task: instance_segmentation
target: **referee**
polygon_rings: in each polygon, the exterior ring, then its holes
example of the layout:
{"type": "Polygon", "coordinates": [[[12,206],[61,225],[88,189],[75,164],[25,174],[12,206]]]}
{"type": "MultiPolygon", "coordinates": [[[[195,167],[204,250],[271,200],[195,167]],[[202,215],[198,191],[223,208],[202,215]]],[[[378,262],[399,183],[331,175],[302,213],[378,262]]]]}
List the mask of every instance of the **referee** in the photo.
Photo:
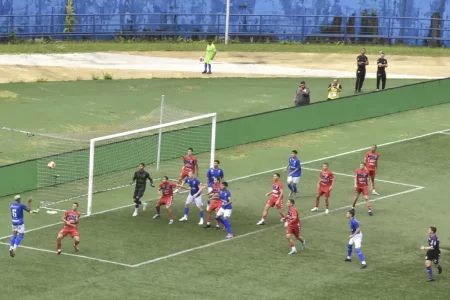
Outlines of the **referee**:
{"type": "Polygon", "coordinates": [[[388,63],[386,59],[385,60],[385,56],[384,52],[380,52],[380,56],[377,61],[377,91],[379,91],[380,85],[380,80],[382,84],[382,90],[384,90],[386,85],[386,73],[385,69],[388,67],[388,63]]]}
{"type": "Polygon", "coordinates": [[[355,87],[355,93],[360,92],[361,92],[362,87],[365,79],[366,73],[366,66],[370,64],[369,63],[367,56],[365,54],[367,49],[363,48],[361,49],[361,53],[357,58],[357,69],[355,87]]]}

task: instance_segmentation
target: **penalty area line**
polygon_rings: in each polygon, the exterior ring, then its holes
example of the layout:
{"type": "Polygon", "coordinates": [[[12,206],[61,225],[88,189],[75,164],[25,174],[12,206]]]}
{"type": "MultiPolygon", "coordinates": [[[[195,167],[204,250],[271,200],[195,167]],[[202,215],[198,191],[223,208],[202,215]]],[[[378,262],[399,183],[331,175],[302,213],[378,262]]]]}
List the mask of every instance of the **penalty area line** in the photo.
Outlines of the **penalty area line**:
{"type": "MultiPolygon", "coordinates": [[[[425,134],[408,138],[402,139],[380,144],[378,144],[378,148],[379,147],[387,146],[399,143],[418,139],[442,133],[443,132],[450,131],[450,129],[441,130],[425,134]]],[[[369,147],[362,148],[337,154],[313,160],[304,162],[303,161],[302,165],[310,164],[311,163],[322,162],[326,160],[343,156],[360,152],[365,150],[369,150],[371,148],[369,147]]],[[[278,171],[287,168],[284,165],[283,167],[256,173],[241,177],[232,179],[226,181],[230,182],[249,178],[261,175],[278,171]]],[[[126,205],[94,213],[89,216],[82,216],[82,218],[90,217],[119,210],[133,206],[133,204],[126,205]]],[[[40,230],[59,225],[62,225],[62,222],[60,222],[51,224],[31,229],[26,231],[27,233],[40,230]]],[[[11,236],[3,236],[5,237],[0,237],[0,241],[8,238],[11,236]]],[[[157,200],[160,198],[155,198],[148,200],[148,202],[157,200]]]]}
{"type": "MultiPolygon", "coordinates": [[[[270,226],[263,229],[253,231],[236,236],[230,239],[226,239],[213,242],[196,247],[191,248],[187,249],[164,256],[159,257],[146,261],[131,266],[132,268],[139,267],[175,257],[198,250],[207,248],[223,243],[232,241],[238,239],[261,233],[272,229],[281,227],[283,224],[278,224],[276,225],[270,226]]],[[[418,187],[404,191],[379,197],[369,201],[372,202],[376,202],[381,200],[390,198],[406,194],[420,190],[425,188],[423,187],[418,187]]],[[[334,209],[329,210],[329,213],[331,213],[351,208],[351,204],[334,209]]],[[[302,221],[308,219],[321,216],[326,214],[323,212],[301,218],[302,221]]],[[[356,206],[365,204],[365,201],[356,204],[356,206]]]]}
{"type": "MultiPolygon", "coordinates": [[[[386,180],[376,179],[377,182],[382,182],[391,184],[396,185],[411,187],[418,188],[425,188],[422,186],[415,185],[403,183],[391,181],[386,180]]],[[[343,173],[333,172],[333,174],[341,176],[350,177],[354,177],[354,175],[352,174],[347,174],[343,173]]],[[[302,169],[311,171],[315,171],[319,172],[323,170],[318,169],[302,167],[302,169]]]]}
{"type": "MultiPolygon", "coordinates": [[[[64,252],[60,254],[62,255],[69,256],[84,259],[105,263],[123,266],[126,267],[133,267],[133,265],[126,264],[118,262],[97,258],[92,257],[83,255],[79,255],[68,253],[64,253],[64,252]]],[[[26,249],[31,250],[48,253],[53,253],[51,254],[56,255],[56,251],[54,251],[46,249],[39,248],[26,246],[19,246],[18,249],[26,249]]],[[[10,243],[0,242],[0,245],[3,245],[10,246],[10,243]]]]}

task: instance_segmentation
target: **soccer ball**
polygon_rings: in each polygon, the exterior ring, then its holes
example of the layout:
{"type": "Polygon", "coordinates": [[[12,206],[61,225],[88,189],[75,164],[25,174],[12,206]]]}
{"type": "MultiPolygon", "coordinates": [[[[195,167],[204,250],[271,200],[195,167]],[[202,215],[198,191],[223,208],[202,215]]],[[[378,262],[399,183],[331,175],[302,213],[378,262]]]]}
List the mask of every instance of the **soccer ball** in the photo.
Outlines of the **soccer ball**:
{"type": "Polygon", "coordinates": [[[204,60],[204,58],[202,56],[199,58],[200,62],[203,62],[204,60]]]}
{"type": "Polygon", "coordinates": [[[47,166],[48,166],[49,169],[52,169],[56,167],[56,166],[55,162],[51,161],[52,162],[49,162],[47,166]]]}

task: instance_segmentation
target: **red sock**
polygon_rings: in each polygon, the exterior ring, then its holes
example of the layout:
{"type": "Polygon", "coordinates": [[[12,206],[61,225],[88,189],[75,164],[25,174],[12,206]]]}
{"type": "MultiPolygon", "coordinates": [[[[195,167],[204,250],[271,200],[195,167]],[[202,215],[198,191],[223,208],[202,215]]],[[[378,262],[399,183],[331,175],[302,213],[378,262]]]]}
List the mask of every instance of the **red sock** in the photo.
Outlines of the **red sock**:
{"type": "Polygon", "coordinates": [[[316,198],[315,207],[318,208],[319,206],[319,201],[321,200],[317,199],[316,198]]]}
{"type": "Polygon", "coordinates": [[[160,213],[160,207],[156,207],[156,211],[159,216],[160,213]]]}
{"type": "Polygon", "coordinates": [[[264,214],[262,217],[262,220],[265,220],[266,216],[264,214]]]}
{"type": "Polygon", "coordinates": [[[325,199],[325,206],[327,210],[329,206],[329,200],[327,199],[325,199]]]}
{"type": "Polygon", "coordinates": [[[207,220],[208,223],[212,222],[211,221],[211,216],[209,216],[207,220]]]}
{"type": "Polygon", "coordinates": [[[171,220],[173,219],[172,214],[170,211],[168,213],[170,221],[171,220]]]}
{"type": "Polygon", "coordinates": [[[57,243],[57,250],[61,250],[61,243],[57,243]]]}
{"type": "Polygon", "coordinates": [[[368,211],[371,211],[371,205],[369,204],[367,204],[367,207],[368,211]]]}
{"type": "Polygon", "coordinates": [[[290,247],[294,247],[295,245],[295,244],[290,242],[290,247]]]}
{"type": "Polygon", "coordinates": [[[74,244],[76,247],[79,243],[79,241],[75,241],[74,244]]]}

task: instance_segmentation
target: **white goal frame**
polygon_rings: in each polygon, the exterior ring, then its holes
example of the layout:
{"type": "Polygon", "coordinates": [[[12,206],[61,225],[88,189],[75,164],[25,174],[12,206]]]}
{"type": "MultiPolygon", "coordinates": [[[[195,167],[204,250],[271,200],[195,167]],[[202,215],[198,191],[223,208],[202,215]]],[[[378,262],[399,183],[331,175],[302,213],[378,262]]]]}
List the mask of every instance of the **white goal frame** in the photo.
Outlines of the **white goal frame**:
{"type": "Polygon", "coordinates": [[[190,118],[153,126],[125,132],[94,138],[90,140],[89,163],[88,192],[87,215],[89,217],[92,213],[93,191],[94,175],[95,146],[97,142],[104,141],[136,134],[140,133],[144,133],[150,131],[159,131],[158,144],[158,157],[156,162],[159,168],[160,152],[163,135],[162,130],[165,128],[178,125],[197,121],[205,119],[211,119],[211,133],[210,164],[210,168],[213,167],[215,154],[217,113],[211,113],[190,118]]]}

